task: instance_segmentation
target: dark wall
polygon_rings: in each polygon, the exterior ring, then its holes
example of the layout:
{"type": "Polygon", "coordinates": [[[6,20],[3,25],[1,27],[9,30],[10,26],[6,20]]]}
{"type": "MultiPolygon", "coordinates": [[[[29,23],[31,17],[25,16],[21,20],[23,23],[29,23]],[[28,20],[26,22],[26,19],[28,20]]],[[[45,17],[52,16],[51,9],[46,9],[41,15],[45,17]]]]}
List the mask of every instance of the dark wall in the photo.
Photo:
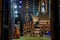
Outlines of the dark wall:
{"type": "Polygon", "coordinates": [[[9,1],[7,0],[2,0],[2,21],[3,19],[2,28],[2,33],[1,40],[6,40],[4,39],[8,40],[8,28],[9,30],[8,23],[8,18],[9,10],[8,5],[9,7],[9,1]]]}
{"type": "Polygon", "coordinates": [[[0,37],[1,39],[1,34],[2,22],[2,0],[0,0],[0,37]]]}
{"type": "Polygon", "coordinates": [[[59,37],[60,33],[60,29],[59,20],[59,15],[58,11],[59,7],[58,9],[58,3],[59,1],[58,0],[56,1],[54,0],[54,28],[55,36],[55,40],[59,40],[60,38],[59,37]]]}

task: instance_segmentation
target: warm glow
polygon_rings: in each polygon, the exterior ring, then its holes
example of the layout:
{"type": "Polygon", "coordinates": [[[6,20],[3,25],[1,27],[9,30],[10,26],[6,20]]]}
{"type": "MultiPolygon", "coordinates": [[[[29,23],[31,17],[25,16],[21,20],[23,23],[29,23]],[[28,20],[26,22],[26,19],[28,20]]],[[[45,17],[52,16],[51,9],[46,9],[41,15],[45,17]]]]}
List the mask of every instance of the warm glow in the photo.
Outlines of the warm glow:
{"type": "Polygon", "coordinates": [[[33,19],[34,22],[36,22],[40,19],[36,16],[34,16],[33,19]]]}

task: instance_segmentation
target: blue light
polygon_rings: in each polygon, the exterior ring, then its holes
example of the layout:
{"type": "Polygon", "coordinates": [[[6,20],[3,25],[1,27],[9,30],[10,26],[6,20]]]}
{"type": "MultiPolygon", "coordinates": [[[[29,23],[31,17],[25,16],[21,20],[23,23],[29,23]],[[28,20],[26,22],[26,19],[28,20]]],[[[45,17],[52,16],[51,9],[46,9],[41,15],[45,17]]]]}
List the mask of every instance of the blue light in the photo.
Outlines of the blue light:
{"type": "Polygon", "coordinates": [[[13,13],[17,14],[19,12],[16,11],[13,13]]]}
{"type": "Polygon", "coordinates": [[[22,1],[18,1],[21,3],[22,3],[22,1]]]}
{"type": "Polygon", "coordinates": [[[14,8],[17,8],[17,5],[15,5],[14,8]]]}
{"type": "Polygon", "coordinates": [[[18,15],[15,15],[15,17],[18,17],[18,15]]]}
{"type": "Polygon", "coordinates": [[[20,9],[22,6],[19,6],[20,9]]]}

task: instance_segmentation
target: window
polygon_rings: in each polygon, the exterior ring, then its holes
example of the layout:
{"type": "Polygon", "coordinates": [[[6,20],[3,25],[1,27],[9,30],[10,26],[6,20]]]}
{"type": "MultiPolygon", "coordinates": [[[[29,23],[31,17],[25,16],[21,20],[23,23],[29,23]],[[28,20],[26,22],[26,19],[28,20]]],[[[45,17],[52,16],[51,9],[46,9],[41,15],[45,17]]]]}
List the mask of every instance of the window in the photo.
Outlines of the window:
{"type": "Polygon", "coordinates": [[[46,12],[45,8],[45,4],[43,2],[42,5],[41,12],[44,13],[46,12]]]}
{"type": "Polygon", "coordinates": [[[45,14],[47,11],[47,0],[41,0],[41,13],[45,14]]]}

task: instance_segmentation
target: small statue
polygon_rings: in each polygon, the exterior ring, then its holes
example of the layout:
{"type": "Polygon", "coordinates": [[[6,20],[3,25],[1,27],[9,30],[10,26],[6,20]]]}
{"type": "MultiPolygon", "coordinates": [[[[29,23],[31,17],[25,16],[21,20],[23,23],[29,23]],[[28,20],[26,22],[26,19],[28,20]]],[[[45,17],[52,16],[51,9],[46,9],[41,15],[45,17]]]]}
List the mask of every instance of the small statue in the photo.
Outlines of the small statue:
{"type": "Polygon", "coordinates": [[[18,24],[16,28],[15,26],[15,38],[20,38],[20,27],[19,29],[18,24]]]}

